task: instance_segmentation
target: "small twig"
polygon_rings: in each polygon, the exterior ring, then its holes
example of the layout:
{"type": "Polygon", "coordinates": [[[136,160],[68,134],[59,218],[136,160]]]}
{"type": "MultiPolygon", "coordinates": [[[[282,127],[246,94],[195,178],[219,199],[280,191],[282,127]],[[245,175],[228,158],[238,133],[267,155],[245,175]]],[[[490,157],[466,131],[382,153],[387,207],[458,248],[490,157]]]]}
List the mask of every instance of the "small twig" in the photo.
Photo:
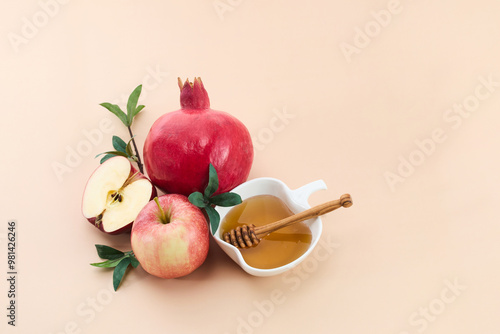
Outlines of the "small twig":
{"type": "Polygon", "coordinates": [[[138,161],[137,162],[139,169],[142,174],[144,174],[143,165],[141,161],[140,155],[134,138],[132,131],[130,126],[128,126],[129,133],[131,137],[132,143],[134,147],[136,156],[137,156],[138,161]]]}

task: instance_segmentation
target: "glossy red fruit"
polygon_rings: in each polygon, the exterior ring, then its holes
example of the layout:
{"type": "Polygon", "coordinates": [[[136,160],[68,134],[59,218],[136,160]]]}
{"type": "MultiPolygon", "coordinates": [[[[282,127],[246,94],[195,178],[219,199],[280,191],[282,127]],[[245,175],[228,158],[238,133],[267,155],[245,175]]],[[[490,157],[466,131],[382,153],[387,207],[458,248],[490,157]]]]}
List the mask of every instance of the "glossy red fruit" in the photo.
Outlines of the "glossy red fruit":
{"type": "Polygon", "coordinates": [[[152,275],[163,278],[176,278],[188,275],[203,264],[207,256],[209,248],[209,234],[207,221],[201,210],[189,202],[185,196],[174,194],[166,194],[148,203],[139,213],[133,225],[131,235],[131,246],[136,257],[145,271],[152,275]]]}
{"type": "Polygon", "coordinates": [[[168,193],[177,193],[187,196],[195,191],[203,192],[208,182],[208,167],[211,162],[217,171],[219,180],[219,187],[216,194],[227,192],[247,180],[253,160],[253,147],[250,135],[246,127],[236,118],[225,112],[211,109],[208,95],[200,78],[195,78],[194,83],[187,81],[183,84],[179,78],[181,109],[163,115],[153,124],[144,144],[144,157],[146,170],[153,184],[168,193]]]}

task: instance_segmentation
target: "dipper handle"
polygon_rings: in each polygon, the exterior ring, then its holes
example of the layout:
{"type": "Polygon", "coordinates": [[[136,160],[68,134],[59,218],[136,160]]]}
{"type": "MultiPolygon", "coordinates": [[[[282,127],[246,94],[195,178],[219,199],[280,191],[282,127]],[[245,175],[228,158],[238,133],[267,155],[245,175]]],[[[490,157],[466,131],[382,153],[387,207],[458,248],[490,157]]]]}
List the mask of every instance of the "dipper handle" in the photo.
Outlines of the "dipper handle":
{"type": "Polygon", "coordinates": [[[283,219],[263,226],[255,227],[255,225],[244,225],[225,233],[223,237],[225,241],[232,244],[236,247],[242,248],[251,247],[257,245],[263,237],[277,230],[290,225],[323,215],[341,207],[349,208],[353,203],[351,196],[348,194],[344,194],[337,200],[327,202],[316,206],[294,215],[287,217],[283,219]]]}
{"type": "Polygon", "coordinates": [[[344,194],[337,200],[327,202],[316,206],[294,215],[285,218],[276,222],[271,223],[266,225],[254,228],[258,237],[261,237],[282,228],[302,221],[320,216],[342,207],[348,207],[352,206],[352,200],[349,194],[344,194]]]}

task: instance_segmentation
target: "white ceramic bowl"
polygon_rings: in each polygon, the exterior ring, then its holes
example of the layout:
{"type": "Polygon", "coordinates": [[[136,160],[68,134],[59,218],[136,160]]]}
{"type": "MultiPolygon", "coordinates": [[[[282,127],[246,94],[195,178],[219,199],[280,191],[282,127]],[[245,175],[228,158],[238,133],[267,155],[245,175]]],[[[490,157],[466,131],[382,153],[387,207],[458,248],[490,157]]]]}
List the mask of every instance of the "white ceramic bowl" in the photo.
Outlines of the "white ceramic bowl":
{"type": "MultiPolygon", "coordinates": [[[[231,191],[240,195],[243,200],[253,196],[266,194],[275,196],[283,200],[293,213],[298,213],[309,208],[308,199],[311,194],[319,190],[327,189],[326,184],[321,180],[313,182],[294,190],[290,190],[282,181],[272,178],[258,178],[246,182],[235,188],[231,191]]],[[[322,232],[322,222],[320,217],[306,221],[304,222],[310,229],[312,234],[312,238],[310,246],[304,254],[292,262],[280,267],[269,269],[261,269],[252,267],[247,264],[243,258],[239,249],[221,239],[220,231],[220,227],[213,233],[215,240],[224,251],[232,259],[245,271],[250,274],[256,276],[271,276],[279,274],[291,269],[299,264],[309,255],[316,245],[322,232]]],[[[231,208],[221,207],[216,207],[222,221],[231,208]]]]}

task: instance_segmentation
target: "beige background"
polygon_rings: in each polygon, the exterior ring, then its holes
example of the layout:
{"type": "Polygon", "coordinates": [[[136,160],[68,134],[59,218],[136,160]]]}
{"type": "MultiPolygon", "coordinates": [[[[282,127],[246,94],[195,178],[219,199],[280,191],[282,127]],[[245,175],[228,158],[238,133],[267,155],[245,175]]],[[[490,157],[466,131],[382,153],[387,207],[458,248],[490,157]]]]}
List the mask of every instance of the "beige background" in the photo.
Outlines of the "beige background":
{"type": "MultiPolygon", "coordinates": [[[[500,2],[493,0],[461,1],[271,1],[257,0],[153,1],[3,0],[1,7],[1,173],[0,254],[1,277],[6,276],[6,231],[8,218],[18,221],[18,327],[11,329],[2,310],[1,333],[299,333],[303,332],[359,334],[469,333],[499,334],[500,230],[497,211],[499,197],[500,55],[500,2]],[[294,272],[270,278],[249,277],[213,244],[206,263],[193,274],[181,279],[163,280],[148,276],[142,269],[131,271],[117,293],[112,292],[111,273],[88,265],[98,259],[93,244],[101,243],[128,250],[128,236],[106,236],[86,222],[79,211],[85,181],[99,163],[93,156],[111,148],[111,135],[128,136],[124,126],[98,103],[109,101],[125,105],[124,98],[141,82],[145,87],[141,102],[147,106],[133,125],[140,148],[153,121],[163,113],[178,109],[177,77],[202,76],[214,109],[227,110],[245,123],[254,139],[256,154],[250,178],[269,176],[283,179],[292,189],[321,178],[330,189],[315,194],[309,199],[312,206],[349,191],[356,205],[325,217],[321,249],[294,272]],[[103,136],[89,146],[85,133],[97,131],[103,136]],[[66,161],[70,150],[81,150],[80,159],[66,161]],[[453,110],[454,104],[470,109],[461,116],[453,110]],[[54,164],[68,167],[63,174],[54,172],[54,164]],[[111,127],[100,128],[104,119],[110,119],[111,127]]],[[[0,308],[4,311],[8,301],[6,279],[0,279],[0,308]]]]}

